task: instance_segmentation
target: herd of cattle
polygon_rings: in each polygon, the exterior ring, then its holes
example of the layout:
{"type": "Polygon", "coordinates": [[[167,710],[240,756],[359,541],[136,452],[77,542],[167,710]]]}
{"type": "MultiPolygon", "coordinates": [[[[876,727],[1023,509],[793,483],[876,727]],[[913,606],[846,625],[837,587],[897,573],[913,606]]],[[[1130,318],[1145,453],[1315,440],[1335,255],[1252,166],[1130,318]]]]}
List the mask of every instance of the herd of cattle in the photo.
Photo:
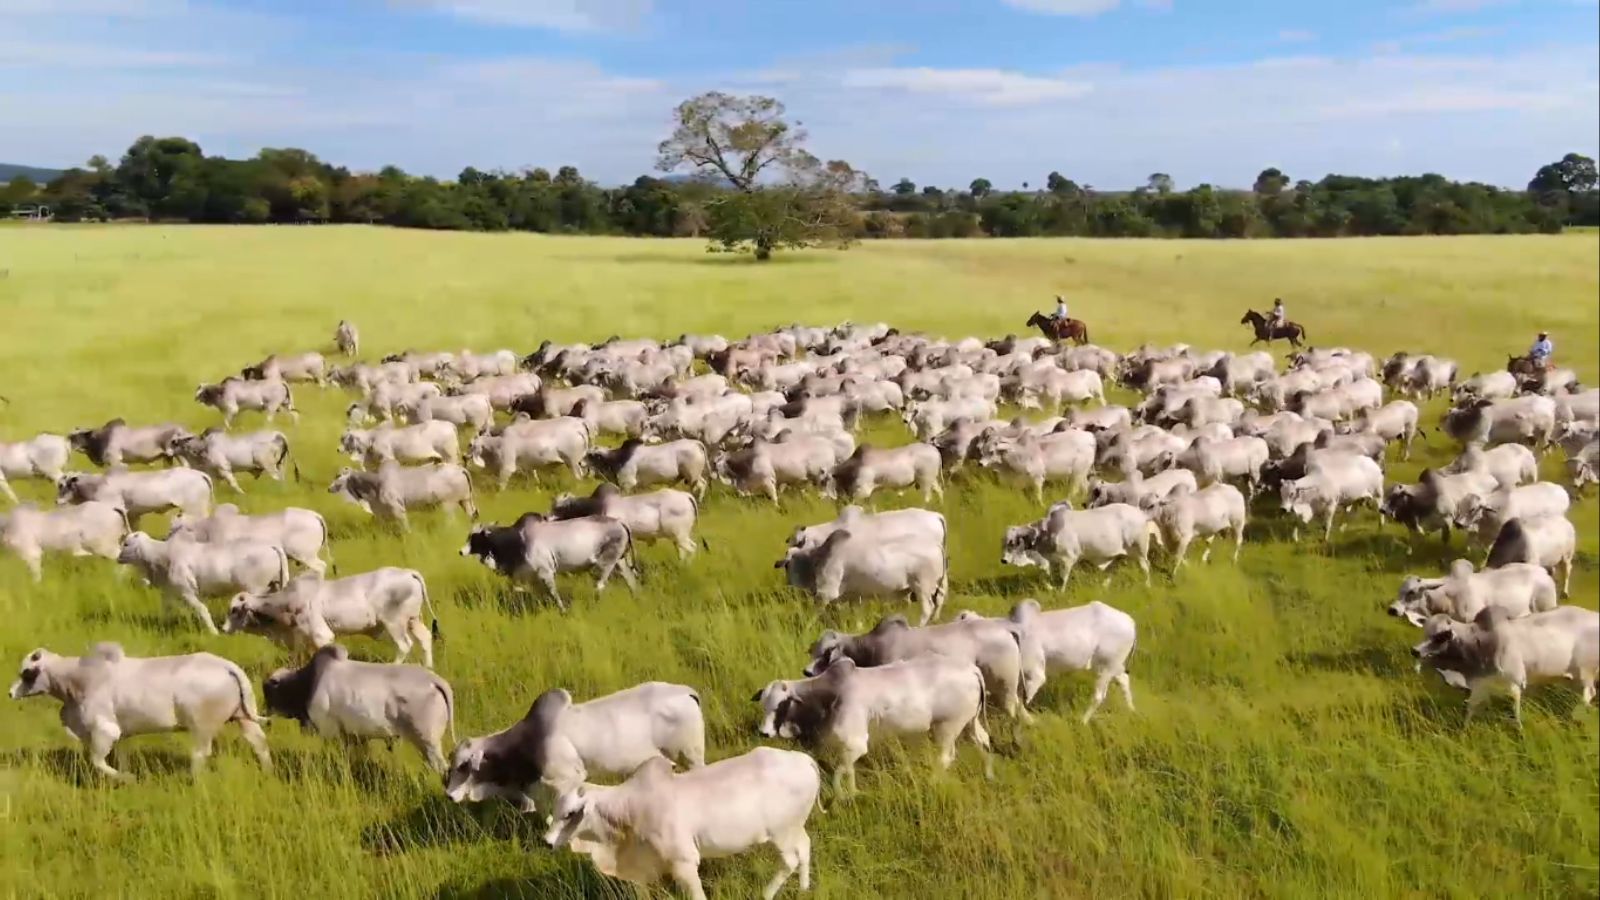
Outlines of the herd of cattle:
{"type": "MultiPolygon", "coordinates": [[[[931,733],[946,767],[965,734],[990,765],[985,706],[1028,722],[1029,705],[1050,673],[1091,670],[1096,679],[1086,723],[1116,683],[1130,710],[1135,620],[1102,602],[1051,610],[1025,599],[1003,620],[963,612],[939,624],[950,592],[946,518],[925,508],[872,512],[859,505],[880,490],[912,488],[931,500],[952,472],[978,465],[1029,486],[1042,502],[1047,484],[1074,497],[999,536],[1004,564],[1045,569],[1065,587],[1075,567],[1132,560],[1149,580],[1152,544],[1182,567],[1193,542],[1231,541],[1237,561],[1252,511],[1274,506],[1299,528],[1318,521],[1324,538],[1359,504],[1419,535],[1461,529],[1487,565],[1459,559],[1440,577],[1407,576],[1389,612],[1424,629],[1413,655],[1469,693],[1468,714],[1496,689],[1519,696],[1535,680],[1573,680],[1592,703],[1600,661],[1600,613],[1563,605],[1577,544],[1568,499],[1599,473],[1600,391],[1581,389],[1569,371],[1459,376],[1452,360],[1400,353],[1383,362],[1348,348],[1298,350],[1281,373],[1271,355],[1144,347],[1127,354],[1033,338],[942,340],[849,323],[832,329],[791,327],[734,341],[711,336],[541,346],[531,355],[409,352],[331,368],[321,353],[273,356],[195,394],[223,423],[197,435],[176,424],[106,425],[0,445],[0,489],[14,504],[0,519],[0,544],[42,579],[45,554],[101,555],[129,567],[215,632],[209,600],[229,598],[222,630],[269,636],[306,660],[264,680],[265,708],[327,737],[400,739],[418,746],[457,803],[501,797],[549,816],[549,843],[587,854],[603,872],[643,884],[669,877],[699,897],[698,861],[772,842],[783,864],[764,892],[770,899],[793,873],[809,885],[808,815],[819,799],[821,772],[810,754],[766,748],[707,765],[700,698],[691,687],[654,682],[577,704],[564,689],[547,690],[506,730],[444,746],[455,708],[451,685],[431,671],[437,624],[423,574],[394,566],[331,580],[327,522],[307,508],[248,514],[213,500],[215,479],[242,494],[237,476],[300,477],[282,431],[231,432],[241,412],[296,416],[292,384],[334,385],[356,393],[338,449],[351,459],[327,490],[404,529],[410,513],[435,506],[477,517],[470,465],[499,487],[546,472],[602,476],[602,487],[504,525],[474,524],[461,550],[523,589],[540,589],[565,610],[557,578],[581,570],[635,585],[634,543],[667,541],[686,564],[699,549],[695,531],[709,481],[777,502],[780,490],[810,487],[845,504],[833,521],[796,528],[777,564],[788,583],[825,603],[863,596],[908,596],[920,605],[918,624],[893,614],[864,634],[822,633],[801,679],[772,681],[755,693],[763,735],[798,740],[826,754],[836,792],[855,789],[854,765],[878,733],[931,733]],[[1406,457],[1420,432],[1417,401],[1445,392],[1456,401],[1439,426],[1464,447],[1456,460],[1408,485],[1385,483],[1390,444],[1406,457]],[[869,446],[855,436],[867,416],[898,414],[917,439],[902,446],[869,446]],[[356,661],[336,642],[341,635],[385,636],[396,646],[393,664],[356,661]],[[52,479],[57,506],[19,505],[7,479],[52,479]],[[1538,453],[1564,448],[1571,486],[1539,481],[1538,453]],[[177,511],[165,540],[137,530],[145,515],[177,511]],[[1140,392],[1136,407],[1106,404],[1108,383],[1140,392]],[[997,418],[1002,403],[1047,414],[1038,420],[997,418]],[[75,451],[103,470],[93,474],[67,471],[75,451]],[[415,646],[423,666],[403,664],[415,646]]],[[[119,737],[156,731],[189,731],[198,771],[223,725],[235,722],[265,767],[271,762],[250,679],[236,664],[211,654],[139,659],[106,642],[80,658],[30,652],[10,696],[53,695],[96,770],[120,779],[107,759],[119,737]]],[[[355,328],[340,322],[335,345],[351,358],[360,352],[355,328]]]]}

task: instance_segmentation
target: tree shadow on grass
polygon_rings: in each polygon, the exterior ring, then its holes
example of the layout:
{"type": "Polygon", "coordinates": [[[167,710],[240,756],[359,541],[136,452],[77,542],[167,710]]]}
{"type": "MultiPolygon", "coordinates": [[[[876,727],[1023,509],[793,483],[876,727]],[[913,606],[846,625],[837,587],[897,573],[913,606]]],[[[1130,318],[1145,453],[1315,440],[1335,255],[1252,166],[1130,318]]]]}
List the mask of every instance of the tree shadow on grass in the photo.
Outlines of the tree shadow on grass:
{"type": "MultiPolygon", "coordinates": [[[[436,900],[500,900],[504,898],[547,900],[554,897],[613,898],[635,898],[643,895],[626,882],[608,879],[588,864],[586,858],[569,854],[570,862],[559,867],[533,874],[526,878],[497,878],[475,883],[457,882],[441,886],[435,895],[436,900]]],[[[702,866],[702,875],[706,875],[706,867],[702,866]]]]}

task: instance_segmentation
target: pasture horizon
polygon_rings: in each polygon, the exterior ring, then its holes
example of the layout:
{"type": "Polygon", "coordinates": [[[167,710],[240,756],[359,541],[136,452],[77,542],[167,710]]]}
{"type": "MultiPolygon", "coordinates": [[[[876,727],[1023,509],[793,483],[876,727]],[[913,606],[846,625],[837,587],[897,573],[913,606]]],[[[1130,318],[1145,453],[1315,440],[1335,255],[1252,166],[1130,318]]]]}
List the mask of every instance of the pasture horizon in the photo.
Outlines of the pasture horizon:
{"type": "MultiPolygon", "coordinates": [[[[921,743],[877,743],[860,768],[861,795],[812,818],[814,896],[1592,896],[1600,887],[1600,748],[1596,716],[1565,686],[1530,691],[1520,736],[1501,703],[1463,730],[1461,695],[1413,671],[1407,651],[1418,633],[1381,612],[1404,573],[1433,574],[1463,552],[1358,515],[1332,547],[1288,543],[1288,524],[1257,505],[1238,567],[1220,551],[1174,578],[1158,552],[1154,587],[1120,564],[1102,579],[1080,570],[1066,593],[998,562],[1001,530],[1042,514],[1028,493],[983,473],[949,478],[940,509],[951,521],[951,593],[944,620],[969,607],[994,616],[1029,595],[1049,609],[1099,599],[1134,615],[1140,633],[1130,664],[1137,713],[1112,696],[1089,727],[1080,724],[1089,678],[1052,677],[1026,730],[993,713],[997,779],[987,783],[970,748],[942,775],[921,743]]],[[[211,426],[219,417],[192,402],[194,389],[275,351],[324,349],[340,317],[359,324],[366,358],[404,349],[533,349],[540,342],[717,332],[733,337],[786,324],[884,321],[905,331],[1001,337],[1063,293],[1095,342],[1123,352],[1145,341],[1244,350],[1251,336],[1239,315],[1282,296],[1312,345],[1426,351],[1458,358],[1464,375],[1499,368],[1542,328],[1587,385],[1600,380],[1600,235],[1219,242],[1064,239],[869,242],[845,251],[782,253],[766,264],[704,252],[704,241],[426,232],[354,227],[150,226],[21,226],[0,231],[0,305],[9,319],[0,343],[0,439],[98,424],[113,416],[211,426]]],[[[58,726],[52,702],[8,703],[0,721],[0,780],[10,812],[0,823],[0,894],[20,896],[111,894],[250,896],[633,896],[578,857],[544,849],[537,826],[500,805],[457,808],[409,746],[358,757],[279,720],[268,731],[279,773],[263,776],[239,739],[225,731],[210,771],[191,783],[182,737],[135,737],[117,751],[133,785],[99,781],[58,726]]],[[[820,614],[770,568],[792,526],[830,519],[835,506],[813,494],[785,493],[781,508],[713,486],[699,526],[711,549],[682,566],[668,547],[642,548],[640,593],[566,576],[566,615],[455,555],[468,523],[423,513],[402,537],[328,494],[346,395],[297,387],[298,426],[280,419],[306,477],[300,484],[243,481],[245,511],[305,505],[327,516],[341,575],[393,563],[425,574],[443,626],[436,669],[455,686],[460,737],[502,729],[545,687],[566,686],[579,700],[653,678],[691,685],[705,698],[709,758],[726,758],[761,743],[750,693],[773,678],[797,676],[807,644],[825,627],[861,631],[901,604],[846,603],[820,614]]],[[[36,645],[75,655],[97,640],[120,640],[131,656],[208,650],[239,662],[256,682],[290,657],[257,636],[209,637],[103,560],[51,560],[38,588],[10,556],[0,558],[0,665],[11,668],[36,645]]],[[[484,520],[504,522],[594,481],[549,474],[498,494],[475,478],[484,520]]],[[[1600,506],[1592,492],[1572,509],[1581,544],[1570,603],[1597,606],[1600,506]]],[[[750,896],[772,872],[767,850],[703,868],[712,896],[750,896]]],[[[1424,408],[1425,437],[1409,463],[1390,458],[1390,484],[1453,458],[1433,401],[1424,408]]],[[[863,433],[877,443],[908,441],[900,422],[876,417],[863,433]]],[[[388,659],[387,645],[356,638],[353,656],[388,659]]],[[[882,508],[922,504],[912,491],[873,499],[882,508]]],[[[48,503],[49,486],[17,480],[23,498],[48,503]]],[[[1561,479],[1557,454],[1542,461],[1546,479],[1561,479]]],[[[234,429],[267,427],[248,413],[234,429]]]]}

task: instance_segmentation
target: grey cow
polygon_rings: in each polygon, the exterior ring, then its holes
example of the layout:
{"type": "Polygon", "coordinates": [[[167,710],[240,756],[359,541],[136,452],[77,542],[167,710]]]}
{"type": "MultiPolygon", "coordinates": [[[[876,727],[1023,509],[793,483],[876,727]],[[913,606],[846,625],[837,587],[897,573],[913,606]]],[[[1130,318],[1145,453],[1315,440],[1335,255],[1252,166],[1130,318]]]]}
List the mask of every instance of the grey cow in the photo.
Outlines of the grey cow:
{"type": "Polygon", "coordinates": [[[124,538],[116,562],[134,567],[167,598],[181,601],[201,622],[207,632],[215,634],[217,629],[203,600],[210,597],[226,596],[238,591],[265,592],[288,582],[288,560],[280,546],[245,540],[201,544],[184,535],[161,541],[137,530],[124,538]]]}
{"type": "Polygon", "coordinates": [[[0,547],[17,555],[27,567],[35,582],[42,580],[42,559],[46,552],[68,554],[74,556],[94,555],[115,561],[120,551],[123,538],[127,531],[127,520],[121,508],[108,503],[92,501],[76,505],[43,509],[23,503],[0,516],[0,547]]]}
{"type": "Polygon", "coordinates": [[[385,635],[396,645],[396,663],[404,662],[414,643],[420,650],[423,666],[433,668],[433,632],[423,623],[422,612],[425,605],[436,629],[437,622],[422,574],[413,569],[388,567],[329,581],[314,573],[300,575],[272,593],[239,593],[232,598],[222,631],[257,633],[287,645],[316,649],[333,643],[339,635],[385,635]]]}
{"type": "Polygon", "coordinates": [[[235,722],[264,769],[271,769],[270,753],[257,711],[251,682],[241,668],[230,661],[208,653],[146,658],[127,657],[119,644],[108,642],[95,645],[84,657],[63,657],[40,647],[23,659],[18,679],[9,690],[13,700],[47,694],[62,703],[61,722],[84,747],[94,769],[116,780],[129,778],[107,761],[116,743],[125,736],[176,731],[188,731],[192,740],[191,765],[197,774],[211,754],[215,736],[228,722],[235,722]]]}
{"type": "Polygon", "coordinates": [[[268,711],[295,720],[324,737],[361,740],[399,738],[419,748],[432,768],[442,775],[448,770],[441,743],[448,728],[454,741],[454,697],[450,684],[428,669],[409,665],[379,664],[349,660],[347,649],[335,643],[319,648],[308,663],[298,669],[279,668],[262,685],[268,711]]]}
{"type": "Polygon", "coordinates": [[[215,408],[223,414],[224,427],[228,427],[241,411],[260,411],[265,413],[268,422],[272,421],[280,410],[288,412],[292,420],[299,421],[288,382],[277,378],[259,381],[250,381],[230,376],[219,383],[199,385],[194,396],[195,402],[215,408]]]}
{"type": "Polygon", "coordinates": [[[442,507],[449,511],[459,507],[475,520],[478,514],[472,495],[472,486],[469,474],[460,465],[448,464],[408,467],[386,462],[375,472],[359,472],[345,468],[330,485],[328,493],[337,494],[381,519],[397,521],[405,530],[409,530],[408,509],[442,507]]]}
{"type": "Polygon", "coordinates": [[[287,437],[280,431],[262,431],[233,435],[219,428],[209,428],[197,436],[179,438],[173,445],[174,459],[182,465],[195,468],[221,479],[237,493],[244,493],[235,476],[240,472],[250,473],[258,477],[264,474],[276,481],[282,482],[284,462],[291,463],[296,480],[300,478],[298,465],[292,459],[287,437]]]}
{"type": "Polygon", "coordinates": [[[563,612],[567,607],[557,589],[555,576],[564,572],[592,570],[597,573],[597,590],[603,590],[613,571],[619,572],[631,591],[637,590],[637,579],[632,561],[633,538],[626,524],[600,515],[552,521],[537,513],[527,513],[511,526],[479,526],[474,528],[459,553],[464,557],[474,557],[491,569],[517,582],[537,581],[563,612]]]}
{"type": "Polygon", "coordinates": [[[27,440],[15,442],[0,442],[0,493],[14,503],[19,501],[9,483],[9,479],[34,478],[48,479],[53,482],[60,477],[70,456],[72,445],[66,437],[53,434],[41,434],[27,440]]]}
{"type": "Polygon", "coordinates": [[[172,520],[169,536],[185,535],[201,543],[211,543],[241,540],[250,540],[281,547],[290,560],[298,563],[321,575],[326,567],[320,555],[325,551],[331,563],[332,553],[326,520],[316,511],[291,506],[273,513],[244,514],[232,503],[219,505],[211,516],[179,515],[172,520]]]}

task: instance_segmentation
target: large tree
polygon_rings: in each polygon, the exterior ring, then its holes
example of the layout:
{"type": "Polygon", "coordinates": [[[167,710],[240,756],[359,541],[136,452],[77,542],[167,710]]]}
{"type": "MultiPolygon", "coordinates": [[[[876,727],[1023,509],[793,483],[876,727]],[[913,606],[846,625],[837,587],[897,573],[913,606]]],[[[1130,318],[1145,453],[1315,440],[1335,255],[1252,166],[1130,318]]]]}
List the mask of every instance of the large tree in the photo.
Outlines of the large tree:
{"type": "Polygon", "coordinates": [[[707,201],[711,239],[724,250],[752,251],[757,259],[767,260],[775,249],[849,243],[857,215],[852,194],[863,189],[866,177],[843,161],[822,162],[804,148],[807,132],[785,120],[785,107],[776,99],[758,96],[736,96],[714,91],[684,101],[675,109],[675,129],[658,147],[657,167],[664,172],[687,168],[722,179],[729,189],[707,201]]]}
{"type": "Polygon", "coordinates": [[[1578,153],[1568,153],[1560,160],[1540,168],[1528,187],[1529,191],[1536,194],[1559,192],[1571,194],[1595,190],[1600,179],[1594,159],[1578,153]]]}

